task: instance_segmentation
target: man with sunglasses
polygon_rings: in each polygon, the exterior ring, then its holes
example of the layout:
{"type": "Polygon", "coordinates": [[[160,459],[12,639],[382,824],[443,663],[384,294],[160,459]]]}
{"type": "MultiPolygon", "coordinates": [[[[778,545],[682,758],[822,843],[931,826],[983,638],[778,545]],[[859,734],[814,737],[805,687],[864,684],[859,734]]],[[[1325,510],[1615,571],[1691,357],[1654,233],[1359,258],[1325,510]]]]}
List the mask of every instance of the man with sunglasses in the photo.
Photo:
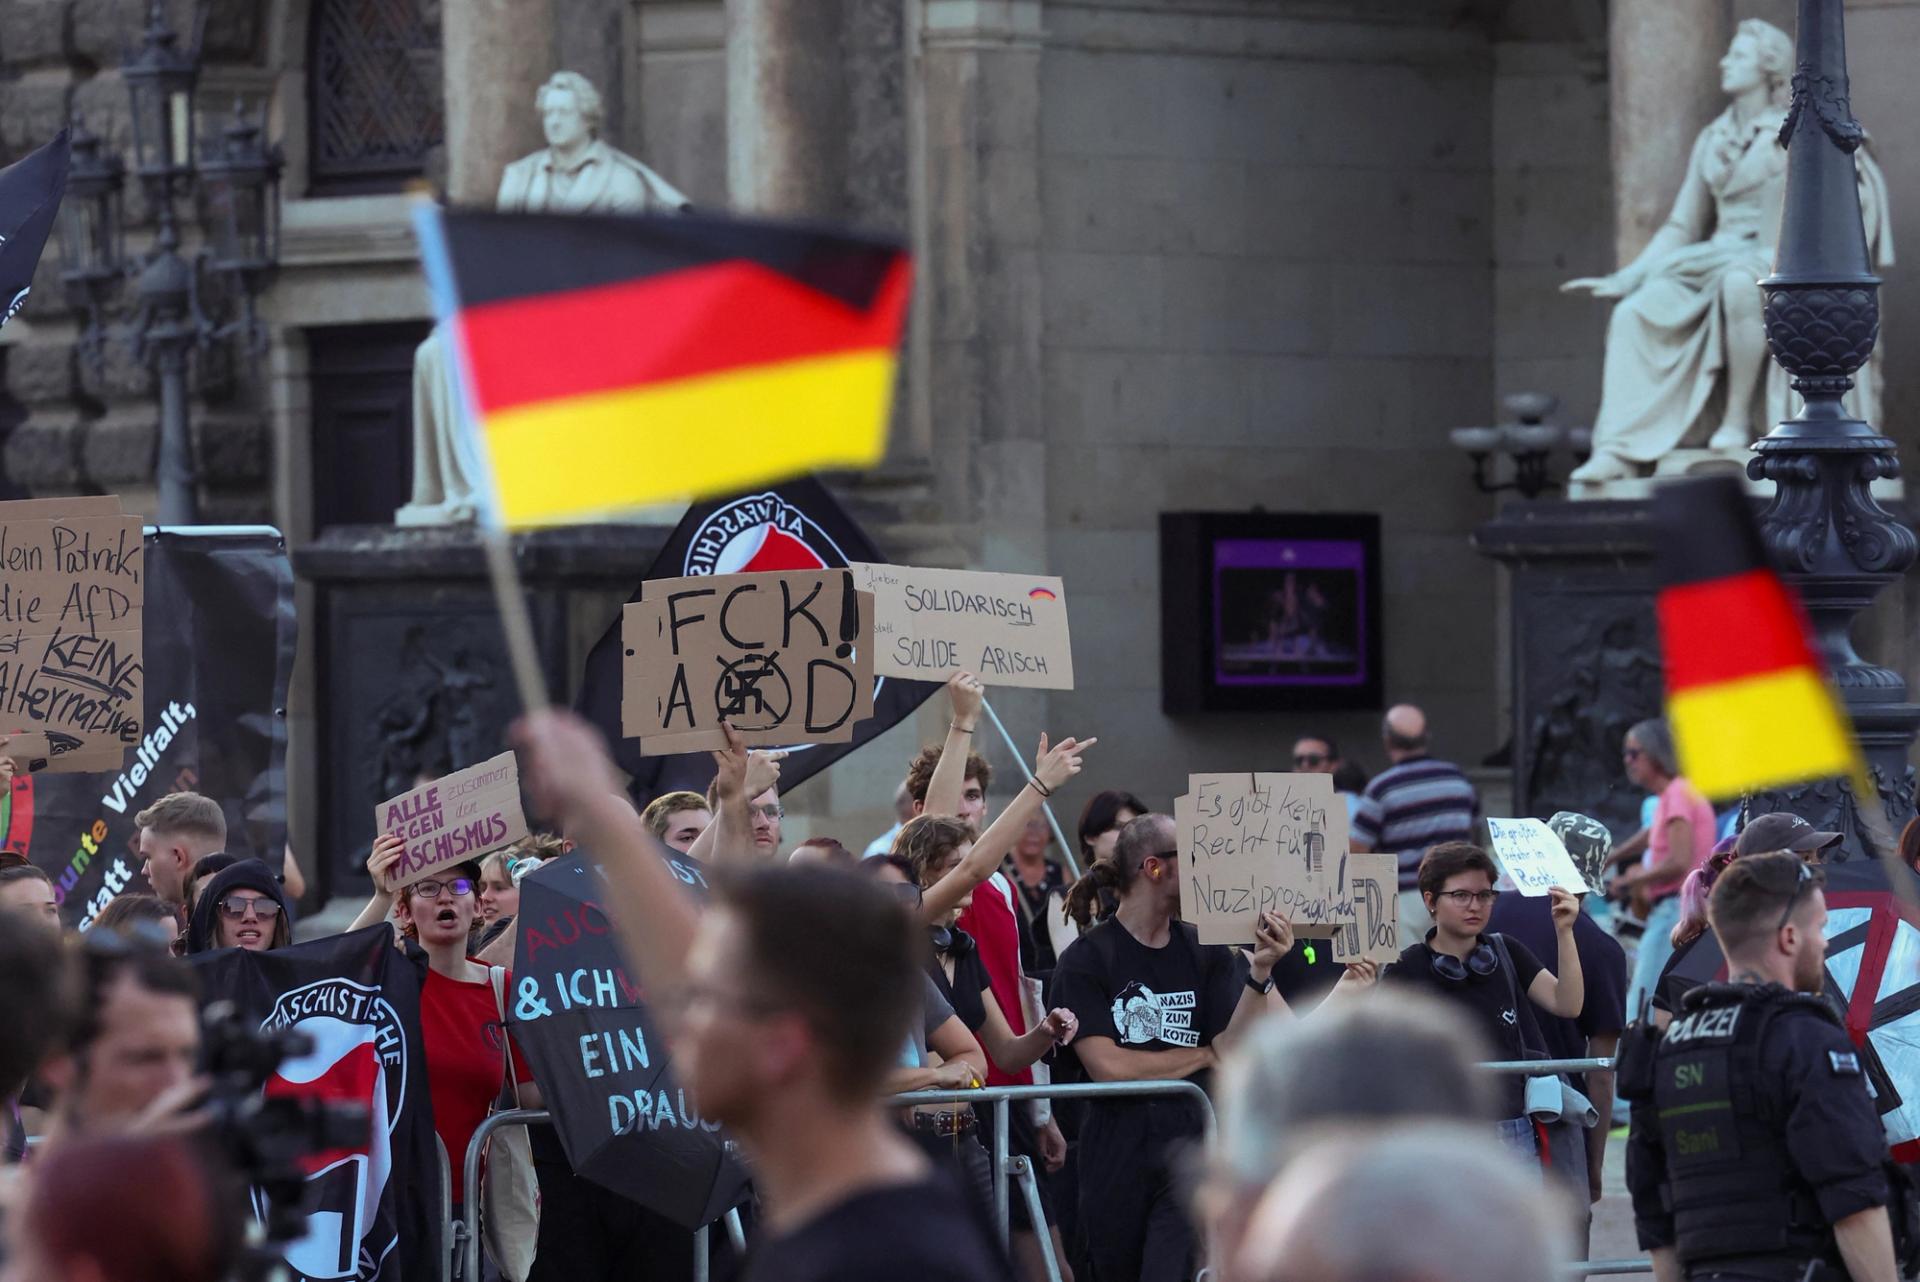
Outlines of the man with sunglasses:
{"type": "MultiPolygon", "coordinates": [[[[1547,1044],[1534,1008],[1569,1020],[1580,1016],[1585,1004],[1585,980],[1574,928],[1579,909],[1577,897],[1557,888],[1550,892],[1557,966],[1549,971],[1520,940],[1489,930],[1497,869],[1489,853],[1468,842],[1447,842],[1428,850],[1419,867],[1418,884],[1425,908],[1435,922],[1422,941],[1406,948],[1382,973],[1381,982],[1412,985],[1457,1006],[1481,1032],[1497,1059],[1507,1061],[1547,1057],[1547,1044]]],[[[1502,1077],[1500,1109],[1502,1137],[1528,1156],[1536,1152],[1537,1134],[1526,1114],[1525,1077],[1510,1073],[1502,1077]]]]}
{"type": "Polygon", "coordinates": [[[1621,1086],[1634,1105],[1626,1168],[1640,1244],[1650,1251],[1659,1282],[1710,1278],[1728,1282],[1850,1278],[1854,1282],[1890,1282],[1899,1276],[1890,1224],[1886,1137],[1867,1087],[1862,1056],[1821,994],[1824,985],[1827,913],[1820,872],[1788,852],[1740,858],[1719,875],[1709,898],[1709,920],[1727,959],[1729,980],[1689,991],[1652,1057],[1650,1071],[1621,1086]]]}
{"type": "Polygon", "coordinates": [[[285,947],[291,942],[292,907],[280,882],[261,860],[251,858],[237,861],[216,873],[201,887],[189,918],[186,951],[189,955],[229,947],[263,951],[285,947]]]}

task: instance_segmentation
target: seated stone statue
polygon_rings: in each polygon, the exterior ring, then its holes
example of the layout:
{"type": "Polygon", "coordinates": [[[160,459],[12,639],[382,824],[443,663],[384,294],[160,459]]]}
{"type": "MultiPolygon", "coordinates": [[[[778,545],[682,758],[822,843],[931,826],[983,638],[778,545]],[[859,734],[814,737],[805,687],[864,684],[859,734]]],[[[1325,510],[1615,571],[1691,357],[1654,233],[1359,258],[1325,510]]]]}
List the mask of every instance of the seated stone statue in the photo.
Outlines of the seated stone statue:
{"type": "MultiPolygon", "coordinates": [[[[1593,455],[1571,478],[1576,482],[1596,483],[1631,477],[1713,426],[1706,446],[1715,451],[1738,451],[1790,414],[1786,374],[1768,358],[1758,280],[1770,273],[1782,215],[1787,153],[1777,142],[1788,102],[1795,47],[1787,34],[1760,19],[1742,21],[1721,64],[1721,86],[1732,104],[1699,134],[1670,217],[1635,260],[1609,276],[1568,281],[1563,290],[1589,290],[1598,298],[1617,298],[1607,334],[1601,405],[1593,429],[1593,455]]],[[[1893,261],[1884,176],[1863,146],[1855,155],[1869,248],[1881,267],[1893,261]]],[[[1858,417],[1877,422],[1878,356],[1860,375],[1850,405],[1858,417]]]]}
{"type": "MultiPolygon", "coordinates": [[[[504,171],[496,205],[501,211],[634,212],[678,212],[691,206],[685,196],[639,160],[615,149],[597,136],[602,119],[601,98],[592,84],[576,72],[562,71],[549,78],[535,96],[549,148],[510,163],[504,171]]],[[[412,500],[395,514],[396,525],[460,524],[476,519],[482,474],[472,441],[459,427],[460,395],[440,325],[416,351],[413,389],[414,463],[412,500]]]]}

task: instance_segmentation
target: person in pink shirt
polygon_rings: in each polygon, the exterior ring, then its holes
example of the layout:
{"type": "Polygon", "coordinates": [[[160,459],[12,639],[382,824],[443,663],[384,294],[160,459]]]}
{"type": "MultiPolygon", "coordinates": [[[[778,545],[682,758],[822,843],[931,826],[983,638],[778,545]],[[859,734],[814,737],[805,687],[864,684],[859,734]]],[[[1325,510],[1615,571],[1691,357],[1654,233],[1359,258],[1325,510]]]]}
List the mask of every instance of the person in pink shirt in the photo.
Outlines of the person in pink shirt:
{"type": "Polygon", "coordinates": [[[1689,873],[1707,862],[1716,840],[1716,818],[1710,803],[1680,774],[1667,722],[1657,718],[1636,723],[1625,736],[1622,761],[1629,780],[1658,798],[1646,836],[1646,849],[1639,866],[1628,870],[1613,883],[1614,894],[1623,896],[1637,889],[1645,893],[1649,906],[1627,997],[1628,1017],[1636,1017],[1643,997],[1651,991],[1672,951],[1671,935],[1680,915],[1680,890],[1689,873]]]}

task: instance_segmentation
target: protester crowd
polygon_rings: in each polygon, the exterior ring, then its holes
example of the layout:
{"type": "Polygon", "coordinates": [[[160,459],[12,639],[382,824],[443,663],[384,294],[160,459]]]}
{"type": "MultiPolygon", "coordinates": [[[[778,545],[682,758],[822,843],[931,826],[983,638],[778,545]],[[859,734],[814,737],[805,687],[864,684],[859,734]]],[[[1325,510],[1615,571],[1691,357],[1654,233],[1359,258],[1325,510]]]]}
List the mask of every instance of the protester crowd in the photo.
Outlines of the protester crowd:
{"type": "MultiPolygon", "coordinates": [[[[1645,831],[1615,846],[1604,824],[1566,812],[1550,823],[1597,893],[1510,894],[1478,833],[1481,806],[1464,771],[1429,754],[1426,717],[1405,705],[1384,718],[1385,771],[1369,781],[1324,735],[1294,745],[1293,769],[1330,773],[1350,812],[1353,848],[1396,856],[1403,949],[1393,963],[1340,965],[1283,917],[1263,913],[1246,948],[1204,944],[1180,913],[1181,852],[1173,819],[1141,800],[1152,780],[1093,794],[1073,834],[1083,875],[1071,879],[1052,850],[1045,802],[1098,761],[1097,739],[1041,737],[1031,766],[1010,788],[972,744],[986,691],[966,674],[948,684],[948,733],[908,762],[891,830],[857,856],[839,840],[782,841],[781,754],[728,746],[707,792],[669,792],[637,811],[596,732],[567,713],[530,715],[512,732],[527,795],[554,831],[398,886],[399,835],[379,836],[366,863],[375,891],[352,929],[386,926],[416,985],[425,1074],[456,1220],[472,1198],[459,1161],[491,1110],[543,1103],[509,1018],[521,886],[549,860],[579,857],[604,875],[609,921],[671,1038],[674,1072],[705,1118],[725,1127],[751,1171],[742,1259],[715,1233],[709,1264],[744,1279],[1044,1279],[1165,1282],[1209,1274],[1233,1282],[1538,1282],[1583,1253],[1616,1109],[1632,1105],[1628,1177],[1639,1234],[1659,1277],[1893,1279],[1900,1202],[1859,1055],[1823,1004],[1821,853],[1840,839],[1787,815],[1761,816],[1733,838],[1679,772],[1662,723],[1635,725],[1623,744],[1623,771],[1654,800],[1645,831]],[[983,1086],[1188,1082],[1218,1103],[1216,1131],[1193,1090],[1020,1100],[1009,1107],[1007,1152],[1026,1166],[997,1204],[992,1107],[952,1098],[983,1086]],[[1686,977],[1675,961],[1705,937],[1725,951],[1728,983],[1686,977]],[[1620,1070],[1490,1072],[1479,1065],[1614,1058],[1620,1070]],[[712,893],[697,899],[660,850],[705,868],[712,893]]],[[[175,792],[138,816],[146,889],[120,895],[83,935],[62,938],[51,883],[24,859],[0,857],[0,1094],[7,1102],[7,1162],[0,1176],[7,1282],[211,1282],[247,1275],[243,1191],[204,1134],[215,1125],[197,958],[294,948],[295,897],[259,859],[231,857],[219,801],[175,792]]],[[[483,1278],[691,1278],[695,1234],[574,1171],[549,1128],[528,1134],[539,1221],[489,1236],[483,1278]]]]}

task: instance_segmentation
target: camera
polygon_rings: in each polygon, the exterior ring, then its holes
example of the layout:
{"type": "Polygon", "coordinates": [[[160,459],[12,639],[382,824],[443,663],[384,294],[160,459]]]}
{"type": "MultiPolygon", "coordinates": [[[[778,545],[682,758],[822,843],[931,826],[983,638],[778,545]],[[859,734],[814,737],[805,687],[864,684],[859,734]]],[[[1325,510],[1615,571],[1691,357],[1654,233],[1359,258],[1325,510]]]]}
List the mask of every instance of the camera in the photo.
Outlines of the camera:
{"type": "Polygon", "coordinates": [[[313,1039],[293,1029],[265,1030],[244,1018],[230,1001],[209,1004],[203,1015],[203,1046],[210,1087],[208,1140],[253,1192],[255,1219],[240,1273],[241,1282],[263,1282],[288,1275],[277,1248],[306,1236],[306,1158],[336,1150],[367,1147],[372,1114],[369,1105],[265,1094],[267,1084],[285,1062],[313,1052],[313,1039]]]}

